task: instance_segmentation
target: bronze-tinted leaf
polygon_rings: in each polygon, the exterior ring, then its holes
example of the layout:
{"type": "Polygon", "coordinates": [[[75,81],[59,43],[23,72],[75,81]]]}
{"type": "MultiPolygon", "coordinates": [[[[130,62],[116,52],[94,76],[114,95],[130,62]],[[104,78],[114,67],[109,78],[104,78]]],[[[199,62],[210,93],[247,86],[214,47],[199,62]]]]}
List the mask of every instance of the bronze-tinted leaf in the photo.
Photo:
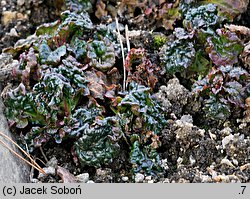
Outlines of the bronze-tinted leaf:
{"type": "Polygon", "coordinates": [[[91,71],[86,71],[86,78],[89,82],[88,85],[90,92],[92,96],[92,97],[104,100],[104,95],[106,92],[105,85],[107,85],[107,81],[106,77],[103,72],[93,70],[91,71]]]}

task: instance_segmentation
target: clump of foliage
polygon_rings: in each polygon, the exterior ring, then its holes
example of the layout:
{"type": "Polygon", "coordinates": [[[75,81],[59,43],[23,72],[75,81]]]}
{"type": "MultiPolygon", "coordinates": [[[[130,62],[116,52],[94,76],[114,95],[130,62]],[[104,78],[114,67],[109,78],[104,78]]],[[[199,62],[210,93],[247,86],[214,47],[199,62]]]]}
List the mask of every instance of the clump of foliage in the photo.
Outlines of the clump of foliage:
{"type": "Polygon", "coordinates": [[[183,77],[190,73],[204,76],[211,67],[210,61],[212,62],[217,66],[224,65],[232,65],[238,63],[238,57],[243,49],[243,45],[237,34],[223,28],[215,29],[223,24],[224,20],[217,9],[221,7],[217,4],[207,4],[198,6],[191,2],[192,3],[181,5],[184,19],[183,24],[187,32],[182,28],[175,28],[173,33],[174,33],[175,38],[168,37],[171,39],[165,44],[163,46],[160,51],[160,59],[162,66],[164,66],[167,74],[173,74],[180,72],[183,77]]]}
{"type": "MultiPolygon", "coordinates": [[[[24,128],[29,125],[36,125],[40,128],[40,133],[48,134],[45,136],[54,137],[56,142],[60,143],[63,137],[68,135],[66,134],[61,134],[68,121],[75,109],[82,95],[83,96],[87,96],[89,92],[87,85],[88,81],[84,77],[81,71],[77,68],[71,68],[66,65],[62,65],[57,69],[51,69],[51,71],[47,71],[36,84],[34,84],[32,89],[28,89],[22,82],[15,90],[9,92],[6,102],[7,109],[6,114],[11,123],[15,123],[17,128],[24,128]]],[[[36,133],[37,135],[38,130],[36,128],[36,133]]],[[[41,145],[39,142],[37,145],[41,145]]]]}
{"type": "Polygon", "coordinates": [[[114,67],[119,49],[114,36],[109,29],[101,25],[95,28],[85,12],[79,15],[72,13],[64,12],[62,21],[41,26],[37,31],[38,39],[28,47],[27,52],[20,53],[19,64],[13,73],[17,78],[18,87],[7,92],[5,101],[7,118],[12,127],[22,134],[21,138],[22,146],[31,152],[49,141],[53,141],[59,144],[64,140],[73,140],[72,147],[74,154],[82,166],[92,166],[97,168],[102,166],[111,164],[119,154],[120,146],[127,146],[127,153],[130,158],[132,172],[156,173],[161,168],[159,155],[156,150],[160,145],[159,135],[166,124],[165,117],[159,105],[150,95],[151,89],[142,85],[154,87],[156,82],[156,77],[152,74],[154,67],[146,56],[146,51],[142,49],[132,49],[126,59],[126,68],[130,75],[128,81],[128,91],[120,93],[119,79],[108,78],[108,74],[116,74],[119,78],[119,71],[114,67]],[[96,29],[92,33],[91,29],[96,29]]]}
{"type": "MultiPolygon", "coordinates": [[[[248,0],[241,0],[237,1],[233,0],[204,0],[200,1],[196,0],[187,0],[189,1],[184,0],[181,2],[181,6],[180,6],[183,13],[185,13],[197,5],[201,6],[203,7],[195,11],[202,10],[208,11],[211,15],[214,9],[213,8],[209,6],[207,8],[207,5],[212,5],[210,4],[216,5],[217,9],[218,15],[221,19],[226,20],[232,22],[235,17],[241,14],[246,11],[248,3],[248,0]],[[210,7],[212,9],[207,9],[210,7]]],[[[208,13],[207,13],[203,15],[208,15],[208,13]]],[[[206,16],[202,16],[201,18],[205,17],[206,16]]],[[[210,19],[207,20],[210,21],[210,19]]]]}
{"type": "Polygon", "coordinates": [[[125,61],[125,67],[128,72],[128,75],[127,82],[131,82],[134,81],[142,85],[148,86],[149,87],[153,89],[158,81],[157,73],[159,72],[159,67],[156,67],[158,66],[152,64],[151,62],[147,57],[147,53],[145,49],[139,48],[138,49],[132,48],[128,54],[125,61]]]}
{"type": "Polygon", "coordinates": [[[243,44],[242,43],[235,33],[230,32],[229,30],[223,29],[217,29],[216,32],[217,34],[207,38],[207,42],[206,51],[209,55],[210,59],[214,62],[212,63],[216,64],[217,66],[222,65],[232,65],[238,62],[238,55],[242,52],[243,48],[243,44]]]}
{"type": "Polygon", "coordinates": [[[153,37],[154,47],[158,49],[159,48],[163,46],[167,41],[167,37],[166,36],[162,34],[163,35],[159,34],[157,34],[153,35],[153,37]]]}
{"type": "Polygon", "coordinates": [[[159,105],[157,101],[153,100],[149,93],[150,89],[144,86],[140,85],[133,81],[129,86],[129,92],[121,100],[117,107],[117,110],[123,122],[123,128],[126,130],[125,133],[126,136],[131,143],[130,162],[132,163],[134,172],[144,172],[150,174],[161,171],[160,163],[161,163],[159,155],[157,151],[161,143],[159,137],[161,134],[164,127],[167,123],[164,115],[161,111],[161,107],[159,105]]]}
{"type": "Polygon", "coordinates": [[[119,118],[115,117],[106,117],[104,118],[97,118],[92,124],[87,122],[82,124],[84,124],[81,128],[81,136],[74,144],[74,149],[79,161],[80,161],[81,165],[86,166],[84,165],[93,166],[98,168],[102,165],[112,164],[114,158],[118,156],[120,147],[117,141],[122,133],[119,124],[119,118]]]}
{"type": "Polygon", "coordinates": [[[161,158],[158,152],[161,145],[162,132],[167,124],[166,115],[157,101],[151,96],[151,92],[158,89],[159,80],[162,74],[166,73],[172,75],[179,73],[181,77],[190,78],[187,82],[193,84],[192,89],[193,93],[201,99],[203,113],[206,119],[214,121],[223,121],[231,116],[233,109],[245,108],[244,100],[250,95],[249,73],[239,67],[238,58],[244,47],[237,34],[222,28],[223,22],[231,20],[244,10],[239,2],[222,0],[202,1],[191,0],[185,1],[140,1],[104,1],[72,0],[70,6],[75,12],[66,11],[62,13],[61,20],[38,27],[34,37],[28,42],[7,50],[19,63],[13,71],[15,79],[13,89],[8,91],[5,96],[6,114],[11,128],[20,133],[23,147],[30,152],[50,141],[56,143],[61,144],[68,140],[72,141],[72,153],[82,166],[91,166],[97,168],[112,164],[122,150],[126,150],[127,159],[125,163],[130,163],[132,173],[140,172],[145,174],[156,175],[163,172],[161,158]],[[125,16],[120,21],[141,29],[154,30],[162,27],[167,34],[173,30],[173,34],[168,35],[153,35],[153,47],[145,48],[133,47],[127,54],[124,65],[121,64],[121,47],[115,31],[116,27],[110,20],[117,16],[125,16]],[[91,13],[96,5],[96,17],[102,21],[101,25],[93,24],[87,12],[91,13]],[[150,57],[151,50],[160,57],[150,57]],[[121,76],[126,72],[127,78],[125,82],[121,76]],[[215,68],[210,69],[213,63],[215,68]],[[124,73],[122,66],[126,69],[124,73]],[[121,89],[123,83],[125,88],[121,89]]]}
{"type": "Polygon", "coordinates": [[[246,11],[248,3],[249,3],[248,0],[237,0],[239,1],[231,0],[205,0],[200,2],[203,4],[214,4],[218,6],[219,16],[220,16],[230,21],[234,21],[232,20],[238,15],[246,11]]]}
{"type": "Polygon", "coordinates": [[[183,21],[184,27],[189,28],[187,29],[192,29],[207,28],[213,26],[218,23],[219,19],[218,15],[217,14],[217,9],[215,5],[213,4],[209,4],[205,5],[202,5],[196,8],[192,8],[186,11],[185,18],[183,21]]]}
{"type": "Polygon", "coordinates": [[[219,120],[223,121],[230,117],[232,108],[245,108],[245,99],[249,94],[249,82],[250,74],[246,71],[238,67],[233,67],[228,65],[226,66],[221,66],[217,68],[213,68],[207,76],[200,80],[196,82],[193,86],[193,92],[203,97],[203,106],[204,104],[203,110],[207,119],[214,120],[219,120]]]}
{"type": "Polygon", "coordinates": [[[94,28],[86,12],[79,15],[73,13],[65,12],[61,15],[63,19],[61,23],[58,22],[45,25],[38,28],[36,34],[39,35],[38,40],[32,44],[28,51],[21,54],[18,67],[14,69],[14,74],[20,83],[17,88],[8,92],[5,102],[7,108],[6,114],[11,125],[21,130],[26,128],[26,134],[23,141],[28,143],[29,150],[32,151],[34,147],[40,146],[53,138],[57,143],[61,143],[63,139],[70,137],[78,140],[80,133],[75,134],[79,121],[78,115],[79,109],[89,103],[94,103],[94,99],[91,95],[93,88],[88,78],[86,78],[87,68],[91,71],[95,68],[102,70],[106,70],[113,66],[116,55],[114,51],[109,51],[112,41],[105,37],[103,41],[95,40],[85,40],[81,37],[92,28],[94,28]],[[84,65],[77,60],[85,60],[84,65]],[[85,49],[80,48],[85,46],[85,49]]]}
{"type": "Polygon", "coordinates": [[[114,47],[107,37],[102,40],[103,41],[95,40],[91,42],[87,45],[87,59],[92,61],[88,64],[102,71],[106,71],[113,67],[113,66],[115,63],[115,51],[114,47]]]}
{"type": "Polygon", "coordinates": [[[186,69],[191,66],[195,58],[195,54],[196,52],[194,46],[194,45],[191,41],[182,39],[175,39],[177,40],[167,42],[161,49],[160,54],[160,58],[161,62],[167,73],[172,74],[173,74],[177,72],[182,72],[186,69]]]}
{"type": "Polygon", "coordinates": [[[141,26],[145,28],[154,29],[162,27],[167,30],[173,29],[173,27],[177,20],[181,19],[181,14],[179,9],[179,5],[180,1],[178,0],[172,3],[168,2],[156,1],[147,0],[143,1],[134,0],[132,1],[122,0],[120,1],[112,2],[112,3],[105,1],[99,1],[96,5],[96,10],[95,14],[97,18],[101,19],[106,17],[109,15],[113,17],[119,16],[127,20],[129,24],[133,24],[137,26],[141,26]]]}

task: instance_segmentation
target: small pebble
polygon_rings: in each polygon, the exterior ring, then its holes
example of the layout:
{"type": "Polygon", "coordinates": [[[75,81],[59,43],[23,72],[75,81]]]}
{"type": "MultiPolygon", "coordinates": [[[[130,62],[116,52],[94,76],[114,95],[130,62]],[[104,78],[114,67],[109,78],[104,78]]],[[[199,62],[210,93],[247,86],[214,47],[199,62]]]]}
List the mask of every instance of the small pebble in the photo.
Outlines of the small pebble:
{"type": "Polygon", "coordinates": [[[227,144],[230,144],[228,143],[234,139],[234,136],[231,134],[229,135],[224,138],[223,137],[222,144],[223,149],[225,149],[227,144]]]}
{"type": "Polygon", "coordinates": [[[238,162],[236,159],[233,159],[233,164],[237,166],[238,166],[239,163],[238,162]]]}
{"type": "Polygon", "coordinates": [[[177,165],[179,165],[183,162],[183,158],[179,157],[178,157],[177,161],[177,165]]]}
{"type": "Polygon", "coordinates": [[[32,178],[31,181],[31,183],[39,183],[39,180],[35,178],[32,178]]]}
{"type": "Polygon", "coordinates": [[[126,182],[130,179],[126,176],[124,176],[123,178],[122,176],[122,181],[126,182]]]}
{"type": "Polygon", "coordinates": [[[149,181],[153,178],[150,176],[146,176],[145,179],[147,181],[149,181]]]}
{"type": "Polygon", "coordinates": [[[189,158],[190,164],[193,165],[197,162],[196,161],[192,155],[190,155],[189,158]]]}
{"type": "Polygon", "coordinates": [[[81,183],[87,183],[89,180],[89,174],[87,173],[82,173],[84,174],[80,174],[76,176],[77,180],[81,183]]]}
{"type": "Polygon", "coordinates": [[[15,28],[12,28],[8,34],[13,37],[18,37],[18,34],[15,28]]]}
{"type": "Polygon", "coordinates": [[[140,173],[137,173],[135,176],[135,182],[138,183],[143,182],[144,178],[144,175],[140,173]]]}
{"type": "Polygon", "coordinates": [[[20,6],[24,5],[25,1],[26,0],[17,0],[17,4],[20,6]]]}
{"type": "Polygon", "coordinates": [[[191,123],[193,123],[193,119],[191,115],[183,115],[180,120],[184,122],[191,123]]]}
{"type": "Polygon", "coordinates": [[[8,3],[4,0],[1,1],[1,6],[3,7],[8,3]]]}
{"type": "Polygon", "coordinates": [[[56,157],[52,157],[46,164],[46,166],[51,167],[56,167],[58,163],[58,159],[57,161],[56,157]]]}
{"type": "MultiPolygon", "coordinates": [[[[47,167],[43,168],[43,169],[46,174],[55,176],[56,172],[55,167],[52,167],[51,166],[47,167]]],[[[42,173],[39,173],[38,178],[39,179],[43,178],[46,176],[42,173]]]]}
{"type": "Polygon", "coordinates": [[[88,181],[86,182],[88,183],[96,183],[94,181],[90,180],[88,181]]]}

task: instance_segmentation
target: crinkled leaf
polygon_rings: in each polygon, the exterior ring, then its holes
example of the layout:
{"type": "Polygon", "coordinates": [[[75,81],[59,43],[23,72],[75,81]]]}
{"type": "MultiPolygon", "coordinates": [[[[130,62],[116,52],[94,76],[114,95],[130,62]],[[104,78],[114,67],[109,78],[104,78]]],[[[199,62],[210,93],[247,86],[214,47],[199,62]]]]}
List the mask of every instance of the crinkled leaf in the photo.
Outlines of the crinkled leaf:
{"type": "Polygon", "coordinates": [[[147,55],[146,51],[144,49],[138,48],[139,49],[132,48],[128,54],[125,61],[125,66],[126,70],[130,72],[127,79],[127,82],[131,82],[134,81],[138,83],[139,84],[151,87],[152,89],[156,86],[155,85],[158,80],[157,76],[156,76],[158,71],[161,70],[157,66],[152,64],[150,60],[146,57],[147,55]],[[132,65],[136,67],[132,68],[132,65]]]}
{"type": "Polygon", "coordinates": [[[107,80],[105,75],[100,71],[87,71],[86,74],[86,78],[89,83],[88,86],[89,89],[92,97],[102,99],[102,100],[104,99],[104,95],[106,91],[105,86],[106,84],[107,86],[107,80]]]}
{"type": "Polygon", "coordinates": [[[236,34],[224,29],[218,29],[216,30],[217,34],[212,37],[208,37],[207,40],[207,44],[206,51],[209,55],[210,58],[213,62],[215,64],[218,66],[223,65],[232,65],[238,62],[238,55],[242,52],[243,48],[243,45],[239,38],[238,38],[236,34]]]}
{"type": "Polygon", "coordinates": [[[91,20],[90,19],[88,13],[84,12],[79,13],[71,12],[67,10],[61,14],[62,21],[58,21],[40,26],[37,30],[36,33],[37,36],[42,36],[44,37],[51,42],[51,38],[53,40],[52,43],[56,41],[59,46],[66,42],[70,37],[76,33],[82,35],[83,35],[84,32],[88,32],[90,30],[94,27],[91,20]]]}
{"type": "Polygon", "coordinates": [[[58,65],[60,62],[62,57],[66,55],[66,46],[64,45],[58,48],[54,51],[51,52],[47,58],[45,63],[54,65],[58,65]]]}
{"type": "Polygon", "coordinates": [[[52,52],[50,48],[46,42],[44,40],[39,47],[39,56],[42,64],[46,63],[47,60],[51,52],[52,52]]]}
{"type": "Polygon", "coordinates": [[[20,79],[25,86],[29,86],[34,80],[37,81],[40,79],[42,74],[40,66],[38,64],[38,58],[34,49],[34,48],[31,47],[28,52],[25,52],[20,55],[19,65],[13,69],[13,76],[18,79],[20,79]]]}
{"type": "Polygon", "coordinates": [[[70,31],[75,30],[77,28],[79,28],[83,30],[83,31],[87,31],[93,29],[93,24],[89,17],[88,13],[84,12],[78,13],[67,11],[66,11],[61,14],[62,15],[62,19],[63,21],[59,27],[59,30],[65,28],[65,27],[69,27],[70,31]]]}
{"type": "Polygon", "coordinates": [[[167,73],[173,74],[177,72],[181,72],[188,68],[190,66],[191,66],[195,58],[195,51],[193,43],[186,41],[179,40],[175,40],[170,42],[169,42],[163,46],[160,52],[160,59],[163,66],[164,66],[167,73]]]}
{"type": "Polygon", "coordinates": [[[36,35],[32,35],[30,36],[25,39],[21,39],[17,41],[14,47],[10,47],[3,49],[3,53],[7,53],[12,54],[13,58],[16,58],[17,57],[22,53],[28,50],[32,45],[38,41],[38,37],[34,36],[36,35]]]}
{"type": "Polygon", "coordinates": [[[60,21],[58,20],[56,21],[51,23],[47,23],[39,26],[37,29],[35,34],[38,36],[42,35],[46,35],[51,36],[55,35],[58,28],[60,24],[60,21]]]}
{"type": "Polygon", "coordinates": [[[207,73],[211,68],[211,63],[206,59],[204,54],[203,51],[199,50],[196,54],[195,56],[195,60],[193,64],[191,65],[193,66],[190,66],[189,70],[193,72],[198,73],[200,75],[206,75],[207,73]]]}
{"type": "Polygon", "coordinates": [[[230,116],[230,110],[233,106],[235,108],[244,107],[244,100],[248,94],[247,88],[250,84],[249,85],[250,74],[246,71],[239,67],[233,67],[229,65],[225,66],[222,66],[218,68],[213,68],[206,77],[194,83],[193,88],[192,87],[193,92],[201,96],[205,97],[203,102],[204,106],[204,110],[206,115],[209,119],[218,120],[223,120],[230,116]]]}
{"type": "Polygon", "coordinates": [[[75,110],[74,115],[73,113],[72,118],[75,118],[78,124],[77,123],[77,128],[73,129],[70,129],[70,135],[73,136],[77,136],[82,135],[83,130],[85,129],[86,125],[93,124],[95,120],[96,120],[98,116],[100,116],[103,110],[99,107],[93,106],[89,107],[81,107],[75,110]]]}
{"type": "Polygon", "coordinates": [[[230,106],[225,99],[222,98],[218,99],[214,98],[216,97],[210,96],[210,98],[204,101],[204,105],[203,110],[204,111],[206,116],[208,119],[224,121],[231,115],[230,106]]]}
{"type": "Polygon", "coordinates": [[[75,37],[71,42],[71,46],[72,50],[75,55],[76,59],[80,60],[84,60],[86,58],[87,52],[86,48],[87,44],[84,40],[81,40],[77,37],[75,37]]]}
{"type": "Polygon", "coordinates": [[[119,147],[118,143],[112,141],[113,134],[115,130],[113,129],[118,125],[117,118],[106,117],[105,119],[97,120],[95,124],[91,125],[87,124],[83,130],[82,137],[74,144],[74,148],[78,158],[80,162],[83,166],[86,165],[93,166],[97,168],[102,165],[106,165],[112,163],[113,159],[119,154],[119,147]]]}
{"type": "Polygon", "coordinates": [[[114,47],[112,43],[108,38],[105,38],[101,41],[95,40],[89,43],[88,42],[87,51],[87,57],[90,61],[90,66],[92,66],[99,70],[104,72],[110,69],[114,66],[115,62],[115,51],[114,47]]]}
{"type": "Polygon", "coordinates": [[[244,98],[242,94],[244,94],[243,88],[241,84],[236,81],[231,81],[233,82],[227,82],[225,85],[225,92],[229,93],[230,95],[228,97],[228,101],[231,103],[236,105],[237,106],[245,107],[244,106],[244,98]]]}
{"type": "Polygon", "coordinates": [[[70,56],[65,59],[62,60],[62,63],[55,71],[67,78],[68,80],[71,84],[74,89],[75,87],[75,91],[83,93],[84,96],[88,96],[90,94],[89,89],[87,85],[88,83],[88,79],[87,81],[86,76],[83,71],[84,70],[81,70],[82,65],[78,62],[77,61],[74,57],[70,56]]]}
{"type": "Polygon", "coordinates": [[[219,8],[219,14],[224,17],[232,21],[235,17],[242,13],[246,11],[249,0],[204,0],[200,1],[201,4],[205,4],[210,3],[217,5],[219,8]]]}
{"type": "Polygon", "coordinates": [[[159,105],[157,101],[153,100],[149,94],[150,88],[146,88],[145,86],[139,85],[135,82],[131,82],[129,86],[129,91],[125,96],[120,102],[118,105],[118,111],[123,114],[123,117],[131,117],[135,119],[134,122],[130,121],[128,122],[132,124],[127,125],[131,127],[131,131],[140,131],[138,132],[147,131],[152,131],[156,134],[161,134],[162,129],[166,125],[166,121],[159,105]]]}
{"type": "Polygon", "coordinates": [[[151,148],[150,146],[142,148],[139,141],[137,141],[137,140],[133,142],[133,145],[130,154],[130,161],[132,165],[133,171],[135,173],[145,173],[149,175],[153,175],[157,174],[162,171],[160,164],[161,163],[159,155],[156,151],[156,150],[151,148]]]}
{"type": "Polygon", "coordinates": [[[32,119],[34,119],[41,124],[45,124],[45,119],[43,115],[39,114],[37,114],[37,108],[34,104],[34,102],[33,97],[31,93],[27,93],[25,86],[21,83],[18,87],[11,91],[7,92],[7,97],[5,101],[6,107],[6,116],[8,120],[13,121],[21,128],[25,127],[24,123],[22,122],[27,119],[32,122],[31,118],[32,119]],[[18,123],[20,122],[21,124],[18,123]]]}
{"type": "Polygon", "coordinates": [[[211,4],[206,4],[208,5],[203,5],[196,8],[189,9],[185,15],[185,18],[183,22],[184,26],[185,27],[189,29],[203,28],[207,28],[208,27],[213,26],[218,23],[219,19],[219,18],[217,15],[217,10],[215,5],[211,4]]]}

